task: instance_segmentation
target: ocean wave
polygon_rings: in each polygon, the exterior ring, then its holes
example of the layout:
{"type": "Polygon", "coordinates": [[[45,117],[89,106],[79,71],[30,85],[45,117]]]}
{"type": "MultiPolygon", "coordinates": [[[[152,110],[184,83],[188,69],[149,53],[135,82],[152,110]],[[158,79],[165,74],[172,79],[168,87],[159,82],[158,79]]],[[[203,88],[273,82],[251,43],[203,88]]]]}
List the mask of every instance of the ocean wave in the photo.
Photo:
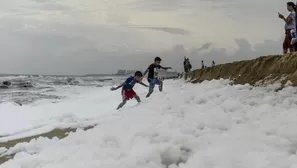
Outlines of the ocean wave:
{"type": "Polygon", "coordinates": [[[52,76],[30,75],[23,75],[19,76],[0,76],[0,103],[7,102],[12,102],[16,103],[20,105],[29,104],[39,100],[50,100],[51,102],[55,102],[68,96],[58,95],[57,96],[57,92],[60,92],[65,87],[101,87],[106,86],[113,85],[119,82],[119,80],[123,80],[119,77],[107,76],[102,77],[100,76],[52,76]]]}

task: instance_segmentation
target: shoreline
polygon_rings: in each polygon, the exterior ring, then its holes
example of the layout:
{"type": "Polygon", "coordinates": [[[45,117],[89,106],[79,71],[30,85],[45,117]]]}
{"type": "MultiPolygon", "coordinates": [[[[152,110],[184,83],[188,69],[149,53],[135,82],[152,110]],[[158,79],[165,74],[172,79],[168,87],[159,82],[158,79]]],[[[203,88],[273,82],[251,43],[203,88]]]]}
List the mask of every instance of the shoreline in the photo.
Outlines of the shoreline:
{"type": "MultiPolygon", "coordinates": [[[[0,142],[0,148],[4,147],[4,148],[8,149],[20,143],[29,142],[34,139],[36,139],[40,137],[46,137],[50,139],[56,137],[60,139],[62,139],[68,136],[70,132],[77,132],[75,131],[79,128],[67,128],[65,129],[55,129],[49,132],[47,132],[40,134],[35,135],[21,138],[7,141],[8,142],[0,142]]],[[[5,155],[0,155],[0,165],[4,163],[13,158],[15,154],[7,155],[3,154],[5,155]]],[[[82,128],[85,131],[93,128],[97,125],[91,125],[93,126],[89,126],[82,128]]]]}

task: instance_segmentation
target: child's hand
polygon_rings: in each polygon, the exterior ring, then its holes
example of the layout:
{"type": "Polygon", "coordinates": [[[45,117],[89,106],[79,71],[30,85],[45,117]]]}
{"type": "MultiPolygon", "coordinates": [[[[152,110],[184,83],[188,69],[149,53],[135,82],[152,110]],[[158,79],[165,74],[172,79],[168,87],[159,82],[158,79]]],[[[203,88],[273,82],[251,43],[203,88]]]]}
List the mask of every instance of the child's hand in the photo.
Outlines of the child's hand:
{"type": "Polygon", "coordinates": [[[109,89],[112,91],[116,90],[116,88],[112,87],[109,89]]]}

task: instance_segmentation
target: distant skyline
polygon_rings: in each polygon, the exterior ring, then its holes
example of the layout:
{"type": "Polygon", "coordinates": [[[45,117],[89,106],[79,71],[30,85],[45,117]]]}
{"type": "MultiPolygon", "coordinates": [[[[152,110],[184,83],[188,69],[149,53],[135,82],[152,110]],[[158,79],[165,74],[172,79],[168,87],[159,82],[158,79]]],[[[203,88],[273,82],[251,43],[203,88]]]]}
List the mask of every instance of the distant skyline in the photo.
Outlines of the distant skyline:
{"type": "Polygon", "coordinates": [[[283,23],[277,16],[278,11],[287,16],[286,1],[278,0],[263,0],[259,1],[253,0],[185,0],[181,1],[173,0],[83,0],[11,0],[0,2],[0,36],[0,74],[48,74],[55,75],[64,74],[73,75],[114,73],[119,69],[133,69],[144,70],[153,60],[155,56],[160,56],[163,60],[162,65],[171,66],[177,70],[181,70],[184,56],[189,56],[194,69],[201,67],[200,62],[203,58],[206,65],[210,65],[213,59],[217,64],[238,60],[249,59],[264,55],[281,54],[282,50],[282,41],[284,36],[283,23]]]}

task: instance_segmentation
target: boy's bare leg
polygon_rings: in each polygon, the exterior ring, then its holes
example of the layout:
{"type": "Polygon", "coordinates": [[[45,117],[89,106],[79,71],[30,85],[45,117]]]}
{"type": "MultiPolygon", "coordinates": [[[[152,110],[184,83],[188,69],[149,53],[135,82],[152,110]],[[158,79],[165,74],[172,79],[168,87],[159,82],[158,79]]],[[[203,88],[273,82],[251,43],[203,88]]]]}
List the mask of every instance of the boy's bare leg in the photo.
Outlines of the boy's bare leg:
{"type": "Polygon", "coordinates": [[[126,104],[127,100],[128,99],[123,98],[123,101],[118,105],[117,110],[121,108],[126,104]]]}
{"type": "Polygon", "coordinates": [[[138,103],[141,102],[140,97],[136,94],[135,93],[134,97],[137,101],[138,103]]]}

